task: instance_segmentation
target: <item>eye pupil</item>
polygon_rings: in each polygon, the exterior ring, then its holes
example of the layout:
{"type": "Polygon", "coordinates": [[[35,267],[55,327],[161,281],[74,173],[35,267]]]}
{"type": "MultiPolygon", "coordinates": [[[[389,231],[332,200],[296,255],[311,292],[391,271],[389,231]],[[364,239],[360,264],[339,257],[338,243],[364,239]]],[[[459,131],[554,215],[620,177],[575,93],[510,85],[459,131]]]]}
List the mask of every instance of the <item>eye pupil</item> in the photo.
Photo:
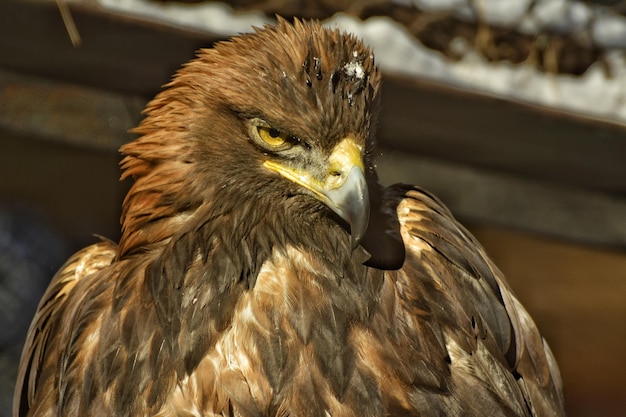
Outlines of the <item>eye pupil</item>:
{"type": "Polygon", "coordinates": [[[269,132],[270,137],[275,138],[279,137],[280,135],[280,131],[278,129],[274,128],[270,128],[268,134],[269,132]]]}

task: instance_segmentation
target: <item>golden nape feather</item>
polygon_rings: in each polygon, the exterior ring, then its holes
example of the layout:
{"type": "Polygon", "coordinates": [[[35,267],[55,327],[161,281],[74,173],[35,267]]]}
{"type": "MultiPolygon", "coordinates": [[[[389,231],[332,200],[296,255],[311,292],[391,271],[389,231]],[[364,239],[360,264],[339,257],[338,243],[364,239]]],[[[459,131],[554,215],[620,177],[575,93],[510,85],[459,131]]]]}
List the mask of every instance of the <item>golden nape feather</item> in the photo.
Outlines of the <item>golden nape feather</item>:
{"type": "Polygon", "coordinates": [[[292,416],[564,416],[562,385],[556,362],[533,322],[481,246],[435,197],[417,187],[399,184],[385,189],[378,184],[372,159],[381,77],[371,51],[353,36],[321,27],[317,22],[279,22],[200,51],[147,106],[145,118],[135,131],[140,137],[122,148],[124,176],[134,180],[123,205],[121,242],[102,241],[75,254],[55,276],[36,313],[22,354],[13,416],[292,416]]]}

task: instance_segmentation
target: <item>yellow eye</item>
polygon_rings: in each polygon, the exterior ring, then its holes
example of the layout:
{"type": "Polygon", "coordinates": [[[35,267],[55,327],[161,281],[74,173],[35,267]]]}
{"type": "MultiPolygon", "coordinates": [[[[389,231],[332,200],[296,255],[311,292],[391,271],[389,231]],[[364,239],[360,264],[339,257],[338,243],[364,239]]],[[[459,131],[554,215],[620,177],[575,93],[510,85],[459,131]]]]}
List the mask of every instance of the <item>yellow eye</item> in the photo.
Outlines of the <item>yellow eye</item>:
{"type": "Polygon", "coordinates": [[[282,132],[278,129],[272,127],[262,126],[257,126],[257,131],[260,137],[264,142],[272,147],[277,147],[283,145],[288,139],[288,134],[282,132]]]}

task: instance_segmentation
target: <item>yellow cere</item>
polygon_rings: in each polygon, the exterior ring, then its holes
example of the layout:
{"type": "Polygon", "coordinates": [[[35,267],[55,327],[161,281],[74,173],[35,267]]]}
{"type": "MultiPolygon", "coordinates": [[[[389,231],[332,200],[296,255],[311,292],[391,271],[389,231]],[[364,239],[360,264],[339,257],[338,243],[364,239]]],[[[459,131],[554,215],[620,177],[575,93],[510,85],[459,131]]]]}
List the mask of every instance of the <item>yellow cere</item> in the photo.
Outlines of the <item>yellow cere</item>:
{"type": "Polygon", "coordinates": [[[331,169],[335,169],[340,172],[345,171],[347,167],[357,166],[364,171],[364,165],[362,155],[362,147],[356,143],[353,139],[348,137],[342,140],[337,144],[329,158],[329,164],[331,169]]]}
{"type": "Polygon", "coordinates": [[[325,189],[332,189],[338,188],[344,183],[351,168],[355,166],[364,171],[364,165],[362,157],[362,148],[353,139],[348,137],[342,140],[338,143],[329,157],[329,163],[327,175],[325,181],[325,189]]]}

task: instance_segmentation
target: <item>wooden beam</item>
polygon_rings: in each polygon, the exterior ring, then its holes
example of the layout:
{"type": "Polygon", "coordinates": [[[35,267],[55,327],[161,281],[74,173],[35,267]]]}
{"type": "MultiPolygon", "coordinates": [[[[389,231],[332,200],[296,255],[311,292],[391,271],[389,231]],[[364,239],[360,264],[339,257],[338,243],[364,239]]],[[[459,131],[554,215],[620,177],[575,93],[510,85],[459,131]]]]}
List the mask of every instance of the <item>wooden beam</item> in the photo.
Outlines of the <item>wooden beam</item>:
{"type": "Polygon", "coordinates": [[[461,221],[475,224],[507,227],[589,244],[626,248],[626,198],[583,189],[565,186],[457,164],[444,161],[420,157],[410,153],[387,149],[383,149],[378,158],[377,163],[381,181],[386,184],[401,182],[419,185],[437,194],[461,221]]]}
{"type": "Polygon", "coordinates": [[[626,127],[619,126],[497,98],[475,94],[422,81],[401,79],[387,76],[384,82],[380,129],[381,142],[386,146],[408,151],[424,156],[501,171],[576,187],[589,188],[622,195],[626,194],[626,127]]]}
{"type": "Polygon", "coordinates": [[[127,131],[137,125],[141,117],[141,112],[147,102],[141,96],[123,94],[41,78],[0,70],[0,128],[30,137],[38,137],[42,139],[76,145],[86,148],[115,151],[124,143],[128,142],[133,136],[127,131]]]}

